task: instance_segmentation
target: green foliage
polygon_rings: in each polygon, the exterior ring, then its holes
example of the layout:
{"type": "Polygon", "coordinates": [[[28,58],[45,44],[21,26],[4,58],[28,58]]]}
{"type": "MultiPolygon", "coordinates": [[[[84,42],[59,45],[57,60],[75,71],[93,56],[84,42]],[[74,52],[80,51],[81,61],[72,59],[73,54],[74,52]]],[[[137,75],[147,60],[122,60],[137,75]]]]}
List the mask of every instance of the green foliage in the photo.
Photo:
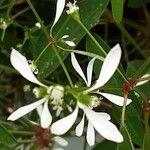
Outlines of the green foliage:
{"type": "Polygon", "coordinates": [[[16,140],[12,134],[10,134],[4,126],[0,125],[0,144],[9,145],[16,144],[16,140]]]}
{"type": "Polygon", "coordinates": [[[122,20],[123,14],[123,10],[124,6],[123,8],[124,4],[124,0],[111,0],[111,4],[113,17],[116,23],[120,23],[122,20]]]}

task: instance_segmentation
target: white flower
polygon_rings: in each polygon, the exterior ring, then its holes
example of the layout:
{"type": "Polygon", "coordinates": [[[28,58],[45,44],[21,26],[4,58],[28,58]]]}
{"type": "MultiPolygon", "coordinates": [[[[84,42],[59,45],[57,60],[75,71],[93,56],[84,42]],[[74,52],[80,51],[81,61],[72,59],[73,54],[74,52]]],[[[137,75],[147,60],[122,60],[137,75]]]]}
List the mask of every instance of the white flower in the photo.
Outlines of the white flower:
{"type": "Polygon", "coordinates": [[[7,25],[6,21],[2,18],[0,18],[0,29],[5,30],[6,30],[7,26],[7,25]]]}
{"type": "Polygon", "coordinates": [[[67,40],[65,39],[69,38],[69,35],[65,35],[61,37],[62,41],[63,42],[67,44],[67,45],[71,47],[75,47],[76,45],[73,41],[67,40]]]}
{"type": "MultiPolygon", "coordinates": [[[[110,122],[110,117],[107,113],[99,112],[99,113],[92,110],[87,106],[78,100],[77,103],[75,110],[71,114],[64,118],[60,120],[59,120],[52,124],[51,129],[52,133],[59,135],[65,134],[73,125],[75,122],[78,114],[79,108],[83,110],[83,116],[81,122],[77,125],[76,130],[76,134],[77,136],[81,136],[83,132],[85,116],[87,117],[88,121],[87,134],[86,138],[88,143],[90,146],[94,145],[95,141],[95,133],[94,129],[105,138],[112,141],[117,142],[119,143],[123,141],[123,137],[114,124],[110,122]]],[[[114,73],[117,68],[120,61],[121,54],[121,50],[119,46],[120,45],[116,45],[108,54],[106,57],[102,66],[101,72],[99,77],[94,86],[91,87],[93,65],[96,58],[93,58],[89,63],[87,67],[87,80],[78,62],[75,57],[74,53],[71,54],[71,58],[73,66],[78,73],[83,79],[88,87],[90,87],[85,91],[87,92],[91,92],[103,86],[111,77],[114,73]],[[115,57],[115,62],[114,60],[115,57]]],[[[105,97],[112,102],[120,106],[124,105],[123,104],[124,98],[120,96],[115,95],[106,93],[98,92],[100,94],[105,97]]],[[[127,102],[128,105],[131,101],[129,98],[127,102]]],[[[95,101],[97,105],[97,100],[95,100],[95,101]]]]}
{"type": "Polygon", "coordinates": [[[67,12],[66,10],[67,14],[71,14],[79,10],[79,8],[76,4],[77,1],[75,0],[74,1],[73,5],[71,2],[67,3],[66,7],[68,7],[68,8],[67,12]]]}
{"type": "MultiPolygon", "coordinates": [[[[35,109],[39,107],[41,107],[41,120],[40,118],[41,127],[46,128],[50,125],[52,121],[52,117],[49,111],[48,106],[49,99],[52,98],[54,99],[57,95],[54,94],[57,92],[53,93],[51,94],[53,95],[48,95],[49,93],[41,99],[36,102],[33,103],[22,107],[18,109],[14,112],[8,117],[8,120],[14,121],[25,115],[35,109]]],[[[31,82],[36,84],[46,89],[47,91],[50,88],[39,81],[38,80],[33,73],[27,60],[24,56],[14,49],[13,48],[10,56],[10,60],[13,67],[25,78],[31,82]]],[[[59,96],[60,97],[62,96],[62,92],[59,96]]]]}
{"type": "Polygon", "coordinates": [[[36,24],[35,22],[35,26],[40,29],[41,29],[41,25],[38,21],[36,24]]]}
{"type": "MultiPolygon", "coordinates": [[[[85,82],[87,86],[88,87],[89,87],[86,91],[86,92],[90,92],[94,91],[103,86],[108,82],[116,70],[119,64],[121,56],[121,49],[118,43],[115,47],[113,47],[106,57],[104,61],[102,66],[101,71],[98,78],[93,86],[91,86],[92,77],[93,67],[96,57],[91,60],[88,64],[87,69],[87,79],[85,76],[74,54],[75,53],[71,53],[71,58],[72,64],[74,68],[77,72],[82,78],[85,82]]],[[[97,93],[103,96],[109,100],[110,101],[117,105],[122,106],[123,106],[124,99],[123,97],[112,94],[101,92],[96,91],[96,93],[97,93]]],[[[131,104],[131,99],[127,99],[127,106],[130,102],[131,104]]]]}
{"type": "Polygon", "coordinates": [[[78,115],[79,108],[81,108],[82,109],[84,113],[83,117],[81,121],[76,128],[76,134],[77,136],[81,136],[83,132],[84,126],[84,122],[85,114],[88,120],[87,137],[86,136],[87,141],[90,146],[94,145],[95,141],[95,133],[94,129],[105,138],[112,141],[117,142],[119,143],[123,141],[123,137],[122,136],[115,125],[108,120],[110,120],[110,116],[106,113],[100,112],[95,112],[84,105],[78,102],[76,107],[74,111],[69,115],[60,120],[57,121],[51,125],[51,132],[56,135],[62,135],[64,134],[72,127],[76,120],[78,115]]]}

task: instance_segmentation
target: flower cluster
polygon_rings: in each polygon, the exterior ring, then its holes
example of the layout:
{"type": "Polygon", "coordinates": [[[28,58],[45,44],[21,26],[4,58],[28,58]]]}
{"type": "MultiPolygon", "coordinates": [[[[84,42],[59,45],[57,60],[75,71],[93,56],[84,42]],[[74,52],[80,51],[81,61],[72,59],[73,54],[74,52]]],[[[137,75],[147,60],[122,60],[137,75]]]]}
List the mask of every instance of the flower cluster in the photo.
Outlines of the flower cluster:
{"type": "MultiPolygon", "coordinates": [[[[103,86],[107,84],[114,74],[117,69],[120,62],[121,56],[121,49],[118,43],[109,52],[105,58],[103,63],[100,67],[100,72],[97,80],[92,84],[93,67],[97,57],[92,58],[87,65],[86,74],[83,71],[74,53],[71,53],[71,63],[73,67],[78,74],[83,80],[85,82],[86,88],[82,88],[82,90],[78,90],[79,87],[74,86],[73,88],[67,86],[67,90],[70,92],[66,93],[66,87],[61,85],[52,85],[48,86],[39,81],[35,75],[39,73],[36,64],[32,61],[28,61],[25,56],[24,56],[16,50],[12,49],[10,56],[10,60],[12,65],[24,78],[38,86],[33,89],[33,92],[38,100],[28,105],[22,107],[13,112],[8,118],[8,120],[14,121],[22,117],[35,109],[36,109],[39,115],[41,128],[50,129],[53,135],[64,135],[74,124],[76,125],[75,134],[78,136],[82,136],[84,131],[85,121],[87,119],[87,126],[86,139],[89,145],[91,146],[95,144],[95,131],[97,131],[100,135],[109,140],[119,143],[123,142],[123,136],[115,125],[111,122],[111,118],[109,114],[105,112],[95,112],[93,108],[101,105],[101,101],[102,97],[104,97],[113,103],[119,106],[124,106],[124,97],[115,94],[107,93],[102,91],[103,86]],[[50,111],[56,111],[56,117],[60,116],[58,120],[54,122],[50,111]],[[65,100],[68,93],[73,97],[71,97],[70,102],[73,100],[73,103],[68,104],[65,100]],[[63,113],[64,107],[66,105],[70,113],[70,114],[65,117],[63,113]],[[81,120],[78,124],[76,121],[80,110],[83,112],[81,120]],[[74,109],[72,112],[72,107],[74,109]],[[51,105],[51,109],[49,109],[51,105]]],[[[65,0],[57,0],[56,15],[50,31],[50,35],[52,38],[52,30],[54,26],[58,21],[64,9],[65,5],[65,0]]],[[[67,5],[68,9],[66,13],[71,14],[75,12],[78,12],[79,8],[76,4],[76,0],[72,5],[70,2],[67,5]]],[[[68,40],[69,35],[65,35],[60,38],[60,40],[71,47],[75,47],[75,42],[68,40]]],[[[127,99],[126,105],[130,104],[132,101],[131,99],[127,99]]],[[[55,136],[56,142],[60,141],[60,137],[55,136]]],[[[38,22],[36,26],[40,28],[42,27],[38,22]]],[[[134,86],[138,86],[138,82],[137,84],[134,86]]],[[[67,143],[64,144],[66,147],[67,143]]],[[[142,84],[146,82],[141,82],[142,84]]]]}

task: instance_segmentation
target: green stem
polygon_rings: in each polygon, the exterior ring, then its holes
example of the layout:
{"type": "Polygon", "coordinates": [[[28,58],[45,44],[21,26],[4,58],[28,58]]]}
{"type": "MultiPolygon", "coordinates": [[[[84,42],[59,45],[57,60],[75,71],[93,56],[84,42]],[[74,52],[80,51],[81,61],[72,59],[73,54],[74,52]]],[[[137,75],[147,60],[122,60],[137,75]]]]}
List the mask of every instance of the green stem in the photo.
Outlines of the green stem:
{"type": "Polygon", "coordinates": [[[124,127],[125,125],[125,116],[126,106],[128,94],[125,94],[124,96],[124,100],[122,109],[121,118],[121,127],[124,127]]]}
{"type": "Polygon", "coordinates": [[[141,75],[144,70],[150,63],[150,55],[146,60],[140,67],[136,72],[137,73],[133,76],[135,77],[139,77],[137,76],[141,75]]]}
{"type": "Polygon", "coordinates": [[[54,46],[53,48],[55,53],[64,71],[69,82],[71,87],[75,87],[73,85],[73,83],[67,70],[58,52],[56,48],[54,46]]]}
{"type": "Polygon", "coordinates": [[[27,143],[32,143],[36,142],[36,139],[31,139],[29,140],[20,140],[16,142],[22,144],[27,143]]]}
{"type": "MultiPolygon", "coordinates": [[[[76,20],[81,26],[89,36],[91,39],[99,49],[100,49],[104,56],[108,55],[107,54],[101,46],[94,37],[88,30],[80,20],[76,20]]],[[[124,75],[123,75],[119,69],[117,69],[118,72],[122,77],[126,82],[127,80],[124,75]]]]}
{"type": "MultiPolygon", "coordinates": [[[[38,21],[41,25],[44,33],[45,33],[46,37],[49,38],[49,34],[46,29],[41,19],[36,11],[33,6],[31,2],[29,1],[31,0],[26,0],[34,14],[38,21]]],[[[62,59],[59,54],[55,48],[53,48],[54,51],[63,69],[69,82],[71,87],[73,87],[73,83],[67,70],[64,64],[62,59]]],[[[43,53],[43,52],[42,50],[42,54],[39,55],[42,55],[43,53]]]]}
{"type": "Polygon", "coordinates": [[[49,35],[40,17],[36,11],[30,0],[26,0],[28,4],[35,16],[38,21],[41,25],[41,27],[43,31],[47,38],[49,37],[49,35]]]}
{"type": "Polygon", "coordinates": [[[3,42],[5,36],[5,32],[6,30],[5,28],[2,32],[1,38],[1,42],[3,42]]]}
{"type": "Polygon", "coordinates": [[[104,50],[93,36],[84,25],[81,21],[78,21],[78,22],[85,31],[89,36],[95,44],[102,52],[104,55],[105,57],[107,55],[105,51],[104,50]]]}
{"type": "Polygon", "coordinates": [[[13,69],[4,65],[0,64],[0,70],[3,70],[10,73],[10,72],[13,73],[18,74],[16,73],[18,72],[13,69]]]}
{"type": "Polygon", "coordinates": [[[12,130],[14,131],[10,130],[9,132],[13,134],[22,135],[33,135],[34,133],[33,132],[25,131],[18,131],[12,130]]]}
{"type": "Polygon", "coordinates": [[[24,9],[12,16],[12,19],[14,19],[21,15],[30,9],[30,7],[28,7],[24,9]]]}
{"type": "Polygon", "coordinates": [[[38,63],[37,62],[40,58],[50,45],[52,43],[48,43],[46,46],[38,56],[34,62],[34,63],[38,63]]]}
{"type": "Polygon", "coordinates": [[[127,129],[126,125],[125,124],[124,128],[127,134],[129,141],[129,142],[131,146],[132,150],[135,150],[132,140],[132,139],[127,129]]]}
{"type": "Polygon", "coordinates": [[[102,61],[104,61],[104,58],[103,57],[93,53],[84,51],[82,50],[76,50],[75,48],[75,50],[63,48],[64,47],[56,46],[59,48],[64,51],[71,52],[79,54],[90,57],[94,58],[95,57],[102,61]]]}
{"type": "Polygon", "coordinates": [[[125,36],[133,45],[139,52],[145,59],[145,56],[142,50],[139,46],[134,39],[126,30],[122,24],[116,24],[116,25],[118,28],[125,36]]]}

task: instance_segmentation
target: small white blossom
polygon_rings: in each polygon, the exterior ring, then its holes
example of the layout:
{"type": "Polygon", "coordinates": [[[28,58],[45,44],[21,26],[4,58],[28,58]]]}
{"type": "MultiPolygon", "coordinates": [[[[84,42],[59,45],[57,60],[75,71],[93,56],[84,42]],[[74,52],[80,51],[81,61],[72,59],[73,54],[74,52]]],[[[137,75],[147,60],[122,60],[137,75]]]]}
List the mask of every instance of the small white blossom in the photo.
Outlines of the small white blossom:
{"type": "Polygon", "coordinates": [[[0,27],[3,31],[4,30],[7,28],[7,24],[5,20],[2,18],[0,18],[0,27]]]}
{"type": "Polygon", "coordinates": [[[39,89],[35,88],[34,91],[35,92],[37,97],[39,96],[40,98],[40,92],[46,91],[48,93],[42,97],[42,99],[38,100],[38,101],[28,105],[22,107],[18,109],[14,112],[8,117],[8,120],[14,121],[18,119],[27,114],[35,109],[41,110],[39,112],[39,113],[41,117],[40,121],[41,127],[46,128],[48,128],[50,125],[52,121],[52,117],[48,107],[48,103],[51,98],[55,99],[59,100],[58,99],[63,97],[63,88],[56,86],[57,87],[56,89],[52,86],[48,87],[48,86],[42,83],[36,78],[31,69],[31,66],[29,65],[27,60],[26,57],[25,57],[16,50],[14,49],[13,48],[10,56],[10,60],[13,67],[25,78],[31,82],[36,84],[40,86],[42,88],[41,91],[39,87],[39,89]],[[53,89],[51,95],[48,92],[48,88],[49,89],[51,88],[53,89]],[[59,94],[60,95],[55,95],[55,94],[59,94]],[[46,90],[43,90],[44,89],[46,90]]]}
{"type": "Polygon", "coordinates": [[[79,8],[76,4],[77,1],[75,0],[74,1],[73,5],[71,2],[67,3],[66,7],[68,7],[68,8],[67,12],[66,10],[67,14],[71,14],[79,10],[79,8]]]}
{"type": "Polygon", "coordinates": [[[38,21],[36,24],[35,22],[35,26],[40,29],[41,29],[41,25],[38,21]]]}
{"type": "MultiPolygon", "coordinates": [[[[94,92],[103,96],[109,100],[110,101],[117,105],[122,106],[123,106],[124,101],[124,97],[119,96],[112,94],[101,92],[97,91],[97,89],[105,85],[110,79],[116,70],[119,64],[121,56],[121,49],[118,43],[116,46],[112,48],[106,57],[103,63],[99,76],[94,85],[91,86],[92,78],[93,67],[96,57],[91,60],[88,64],[87,69],[87,79],[85,76],[74,54],[75,53],[71,53],[71,58],[72,64],[74,68],[77,72],[82,78],[85,82],[88,88],[85,92],[88,93],[88,92],[92,92],[96,90],[96,92],[94,92]],[[114,59],[115,57],[115,61],[114,59]]],[[[130,102],[131,104],[131,99],[127,99],[127,106],[130,102]]]]}
{"type": "MultiPolygon", "coordinates": [[[[82,97],[79,99],[81,99],[79,102],[77,99],[77,104],[75,109],[71,114],[60,120],[59,120],[52,124],[51,129],[53,134],[60,135],[65,134],[73,125],[75,122],[77,118],[79,109],[83,110],[83,116],[81,122],[77,125],[76,130],[76,134],[77,136],[81,136],[83,134],[85,115],[88,121],[87,133],[86,137],[87,141],[90,146],[94,145],[95,141],[95,130],[106,139],[119,143],[123,141],[123,137],[115,125],[110,121],[110,117],[107,113],[99,112],[95,112],[90,108],[99,105],[98,100],[96,97],[91,97],[93,101],[91,102],[90,106],[86,106],[83,102],[82,104],[82,97]]],[[[93,58],[89,63],[87,67],[87,79],[85,76],[73,52],[71,55],[71,58],[72,64],[74,68],[83,79],[85,82],[88,88],[85,92],[86,95],[88,92],[92,92],[96,90],[101,87],[108,82],[108,81],[114,73],[117,68],[120,61],[121,55],[121,50],[119,46],[120,45],[116,45],[108,54],[105,59],[98,79],[95,84],[91,87],[92,78],[93,66],[96,58],[93,58]],[[114,60],[115,57],[115,62],[114,60]]],[[[112,102],[120,106],[123,106],[124,99],[123,97],[111,94],[99,92],[95,92],[105,97],[112,102]]],[[[131,101],[132,100],[128,99],[127,98],[127,106],[131,101]]]]}

